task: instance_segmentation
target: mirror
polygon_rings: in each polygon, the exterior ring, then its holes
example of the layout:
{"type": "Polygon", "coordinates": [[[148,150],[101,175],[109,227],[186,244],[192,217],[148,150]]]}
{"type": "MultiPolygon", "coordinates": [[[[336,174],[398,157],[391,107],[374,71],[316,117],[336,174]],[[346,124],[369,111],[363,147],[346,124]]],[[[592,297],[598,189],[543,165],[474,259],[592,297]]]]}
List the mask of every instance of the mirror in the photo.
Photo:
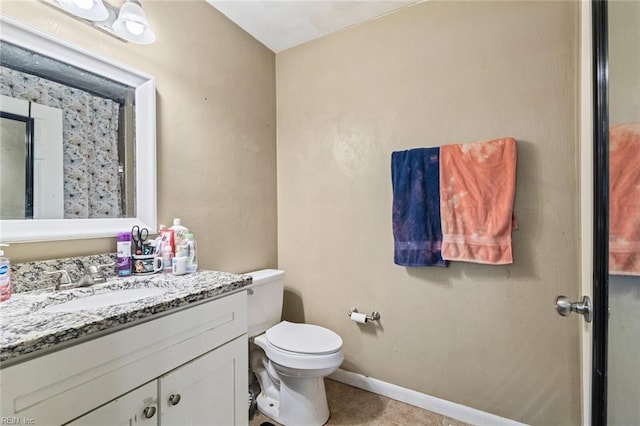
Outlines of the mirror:
{"type": "MultiPolygon", "coordinates": [[[[53,193],[44,194],[34,201],[38,215],[20,217],[42,219],[67,218],[74,219],[104,217],[134,217],[133,193],[134,169],[132,152],[135,144],[134,125],[134,88],[120,84],[4,41],[0,41],[0,112],[22,115],[37,120],[38,128],[32,149],[34,155],[21,171],[14,167],[14,176],[6,176],[13,181],[25,173],[28,166],[34,168],[33,183],[36,192],[43,193],[41,185],[48,184],[50,177],[42,169],[43,161],[53,168],[50,151],[58,142],[63,153],[60,163],[54,166],[62,172],[62,179],[53,193]],[[45,208],[59,192],[64,200],[59,212],[45,208]],[[61,112],[59,118],[51,116],[37,117],[40,111],[52,108],[61,112]],[[53,122],[57,118],[61,123],[53,122]]],[[[15,219],[19,217],[0,215],[0,219],[15,219]]],[[[8,142],[0,139],[0,148],[8,142]]]]}
{"type": "MultiPolygon", "coordinates": [[[[18,52],[14,57],[29,59],[2,69],[2,100],[0,109],[19,100],[27,103],[26,110],[14,114],[34,120],[33,154],[30,160],[22,150],[25,159],[16,175],[29,175],[28,168],[32,167],[33,205],[32,220],[27,213],[19,218],[0,213],[0,240],[8,242],[110,237],[135,225],[156,229],[155,83],[153,77],[105,59],[8,18],[0,17],[0,39],[3,51],[3,64],[8,51],[14,50],[18,52]],[[58,132],[50,130],[50,126],[60,129],[60,141],[52,136],[58,132]],[[12,78],[23,83],[16,88],[12,78]],[[58,180],[57,175],[61,175],[62,185],[58,180]]],[[[20,182],[21,198],[28,198],[27,183],[20,182]]],[[[4,152],[4,141],[0,147],[4,152]]]]}
{"type": "Polygon", "coordinates": [[[625,425],[640,424],[640,370],[637,363],[640,358],[640,174],[638,167],[640,156],[640,1],[608,1],[607,6],[607,20],[608,74],[609,166],[608,175],[609,183],[608,236],[609,244],[607,301],[602,301],[607,316],[606,413],[606,423],[610,425],[625,425]]]}

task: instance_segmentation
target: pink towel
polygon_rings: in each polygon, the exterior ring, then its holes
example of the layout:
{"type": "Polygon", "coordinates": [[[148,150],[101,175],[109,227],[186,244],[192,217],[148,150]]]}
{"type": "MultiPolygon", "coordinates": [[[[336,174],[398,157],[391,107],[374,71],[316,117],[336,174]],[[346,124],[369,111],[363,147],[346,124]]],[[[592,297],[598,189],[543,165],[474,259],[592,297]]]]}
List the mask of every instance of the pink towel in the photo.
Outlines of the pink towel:
{"type": "Polygon", "coordinates": [[[513,263],[512,254],[511,232],[515,225],[513,218],[513,208],[515,192],[517,148],[515,138],[505,138],[478,143],[447,145],[440,147],[440,176],[441,216],[443,236],[442,251],[443,259],[496,265],[513,263]]]}
{"type": "Polygon", "coordinates": [[[610,200],[609,219],[609,273],[619,275],[640,275],[640,123],[615,125],[610,128],[609,187],[610,200]]]}

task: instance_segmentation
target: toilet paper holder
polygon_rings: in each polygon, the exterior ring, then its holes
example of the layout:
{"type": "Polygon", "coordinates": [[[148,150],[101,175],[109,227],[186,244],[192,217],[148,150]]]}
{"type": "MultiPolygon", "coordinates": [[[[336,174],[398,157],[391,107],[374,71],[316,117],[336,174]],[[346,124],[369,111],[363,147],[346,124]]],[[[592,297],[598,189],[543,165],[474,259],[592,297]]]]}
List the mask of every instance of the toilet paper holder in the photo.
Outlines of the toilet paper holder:
{"type": "MultiPolygon", "coordinates": [[[[366,315],[366,320],[367,322],[372,321],[379,321],[381,317],[380,313],[376,311],[373,311],[370,315],[366,315]]],[[[348,314],[348,317],[351,318],[352,314],[355,313],[359,313],[358,309],[354,307],[353,309],[352,307],[348,314]]]]}

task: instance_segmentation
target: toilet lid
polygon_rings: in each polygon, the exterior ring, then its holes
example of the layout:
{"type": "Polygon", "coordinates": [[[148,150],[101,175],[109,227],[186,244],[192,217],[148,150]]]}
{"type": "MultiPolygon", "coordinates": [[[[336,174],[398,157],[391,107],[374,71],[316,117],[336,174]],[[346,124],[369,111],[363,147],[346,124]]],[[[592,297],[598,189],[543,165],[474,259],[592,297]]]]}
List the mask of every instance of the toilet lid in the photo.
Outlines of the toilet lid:
{"type": "Polygon", "coordinates": [[[332,331],[319,326],[308,324],[291,323],[283,320],[282,322],[268,329],[265,334],[270,344],[278,348],[286,351],[307,354],[321,354],[334,353],[341,349],[343,343],[341,337],[332,331]]]}

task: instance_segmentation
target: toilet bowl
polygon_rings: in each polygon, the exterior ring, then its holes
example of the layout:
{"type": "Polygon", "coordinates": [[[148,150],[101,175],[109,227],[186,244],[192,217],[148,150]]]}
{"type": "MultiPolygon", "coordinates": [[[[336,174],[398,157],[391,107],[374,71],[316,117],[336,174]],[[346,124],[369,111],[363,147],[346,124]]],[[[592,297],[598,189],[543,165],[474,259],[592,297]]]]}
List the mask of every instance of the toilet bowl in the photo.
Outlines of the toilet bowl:
{"type": "Polygon", "coordinates": [[[340,365],[344,358],[342,351],[342,338],[332,331],[316,325],[294,323],[280,320],[284,272],[274,270],[265,270],[251,273],[255,283],[248,287],[248,310],[249,334],[252,338],[252,351],[250,357],[251,367],[259,382],[262,390],[257,399],[258,409],[267,416],[286,426],[321,426],[330,418],[323,378],[334,372],[340,365]],[[278,298],[280,304],[273,309],[271,320],[265,320],[268,311],[275,307],[260,302],[268,295],[272,302],[278,298]],[[279,297],[274,297],[273,292],[279,292],[279,297]]]}

